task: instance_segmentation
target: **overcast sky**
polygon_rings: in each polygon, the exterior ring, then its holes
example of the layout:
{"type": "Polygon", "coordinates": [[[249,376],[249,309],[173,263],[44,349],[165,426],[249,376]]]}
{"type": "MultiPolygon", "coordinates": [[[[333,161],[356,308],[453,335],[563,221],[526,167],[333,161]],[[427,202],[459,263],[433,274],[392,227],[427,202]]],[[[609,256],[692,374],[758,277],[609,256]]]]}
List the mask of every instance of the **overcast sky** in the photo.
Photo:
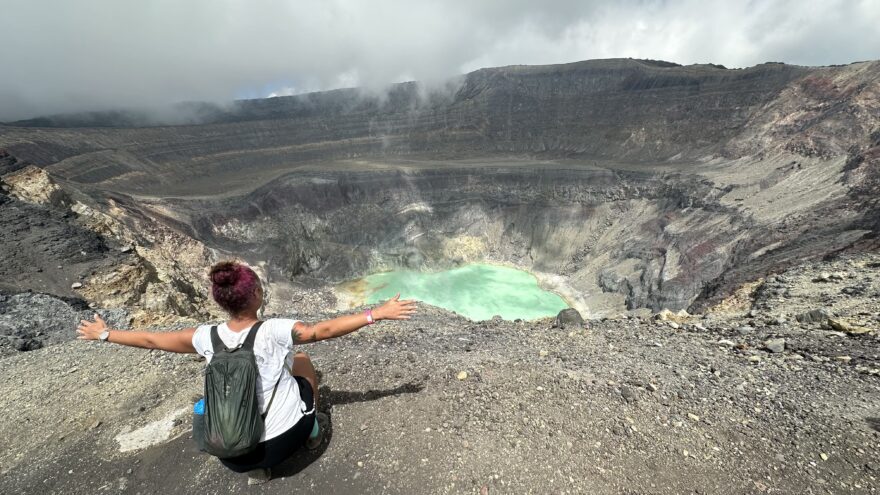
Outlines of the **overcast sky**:
{"type": "Polygon", "coordinates": [[[622,57],[661,59],[685,64],[710,62],[738,68],[773,60],[805,65],[825,65],[880,58],[880,0],[623,0],[605,1],[575,0],[117,0],[0,0],[2,35],[0,42],[0,122],[52,113],[120,107],[154,106],[183,101],[221,101],[353,86],[380,88],[394,81],[419,80],[434,82],[483,67],[517,64],[551,64],[597,58],[622,57]]]}

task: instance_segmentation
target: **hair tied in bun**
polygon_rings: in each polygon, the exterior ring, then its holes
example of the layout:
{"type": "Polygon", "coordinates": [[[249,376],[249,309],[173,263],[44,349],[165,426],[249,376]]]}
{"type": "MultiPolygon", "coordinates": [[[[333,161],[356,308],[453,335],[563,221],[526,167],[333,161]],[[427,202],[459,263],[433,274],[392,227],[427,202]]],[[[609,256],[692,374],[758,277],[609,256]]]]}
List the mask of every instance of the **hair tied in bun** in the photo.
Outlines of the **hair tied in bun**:
{"type": "Polygon", "coordinates": [[[209,276],[212,282],[212,295],[215,301],[224,309],[231,314],[237,314],[250,306],[253,299],[256,295],[256,290],[260,284],[258,276],[251,268],[244,264],[233,261],[224,261],[216,264],[211,268],[209,276]]]}
{"type": "Polygon", "coordinates": [[[211,274],[211,279],[213,283],[219,286],[233,286],[239,278],[240,269],[230,263],[223,263],[222,266],[215,267],[211,274]]]}

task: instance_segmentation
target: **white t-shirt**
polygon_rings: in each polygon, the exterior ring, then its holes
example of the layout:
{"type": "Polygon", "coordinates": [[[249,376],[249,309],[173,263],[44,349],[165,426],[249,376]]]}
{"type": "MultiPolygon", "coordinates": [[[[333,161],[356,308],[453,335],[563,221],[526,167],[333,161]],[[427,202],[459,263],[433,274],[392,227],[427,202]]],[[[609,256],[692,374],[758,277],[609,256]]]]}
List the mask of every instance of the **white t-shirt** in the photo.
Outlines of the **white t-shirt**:
{"type": "MultiPolygon", "coordinates": [[[[313,404],[305,404],[301,398],[299,387],[291,372],[293,364],[293,344],[291,331],[297,320],[287,319],[269,319],[259,328],[254,345],[254,352],[259,374],[256,385],[258,402],[261,412],[265,413],[265,408],[272,395],[272,391],[280,375],[280,380],[271,408],[265,421],[265,426],[261,441],[266,441],[283,433],[296,424],[302,416],[312,411],[313,404]]],[[[211,325],[201,325],[196,330],[192,339],[195,350],[209,362],[213,355],[213,347],[210,334],[211,325]]],[[[249,333],[250,329],[235,332],[229,329],[226,323],[218,325],[218,335],[227,347],[232,348],[242,344],[249,333]]]]}

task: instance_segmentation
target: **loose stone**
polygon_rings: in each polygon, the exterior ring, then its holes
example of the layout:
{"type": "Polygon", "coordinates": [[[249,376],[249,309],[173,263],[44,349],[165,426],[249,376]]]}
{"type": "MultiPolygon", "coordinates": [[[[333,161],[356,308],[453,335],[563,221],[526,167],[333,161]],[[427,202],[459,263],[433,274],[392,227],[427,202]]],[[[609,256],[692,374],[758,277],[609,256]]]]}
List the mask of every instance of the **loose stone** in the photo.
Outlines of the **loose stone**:
{"type": "Polygon", "coordinates": [[[776,338],[774,339],[769,339],[764,342],[765,349],[772,353],[782,353],[785,348],[785,340],[781,338],[776,338]]]}

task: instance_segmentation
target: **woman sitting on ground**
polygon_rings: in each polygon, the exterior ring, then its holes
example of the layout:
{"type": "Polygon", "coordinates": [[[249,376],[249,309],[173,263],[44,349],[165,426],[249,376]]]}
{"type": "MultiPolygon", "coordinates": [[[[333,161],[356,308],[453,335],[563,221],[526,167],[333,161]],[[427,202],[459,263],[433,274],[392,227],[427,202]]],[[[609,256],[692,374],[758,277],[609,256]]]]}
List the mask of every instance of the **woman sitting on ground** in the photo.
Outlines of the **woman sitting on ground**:
{"type": "MultiPolygon", "coordinates": [[[[320,445],[322,432],[316,417],[318,384],[315,370],[308,355],[303,352],[291,353],[293,346],[339,337],[355,331],[373,322],[385,319],[408,319],[415,311],[414,301],[400,300],[398,295],[375,309],[312,324],[290,319],[268,319],[258,330],[253,348],[259,370],[257,394],[260,411],[264,412],[277,382],[277,388],[266,418],[263,434],[256,450],[240,457],[221,459],[222,463],[235,472],[267,470],[283,461],[304,444],[313,449],[320,445]]],[[[243,343],[250,330],[258,321],[258,313],[263,303],[263,289],[258,276],[251,268],[241,263],[227,261],[216,264],[210,271],[213,298],[229,315],[229,320],[216,328],[225,347],[233,348],[243,343]]],[[[81,340],[97,340],[130,346],[182,353],[198,353],[210,361],[213,354],[210,325],[170,332],[124,331],[109,329],[97,313],[93,322],[83,320],[77,331],[81,340]]]]}

